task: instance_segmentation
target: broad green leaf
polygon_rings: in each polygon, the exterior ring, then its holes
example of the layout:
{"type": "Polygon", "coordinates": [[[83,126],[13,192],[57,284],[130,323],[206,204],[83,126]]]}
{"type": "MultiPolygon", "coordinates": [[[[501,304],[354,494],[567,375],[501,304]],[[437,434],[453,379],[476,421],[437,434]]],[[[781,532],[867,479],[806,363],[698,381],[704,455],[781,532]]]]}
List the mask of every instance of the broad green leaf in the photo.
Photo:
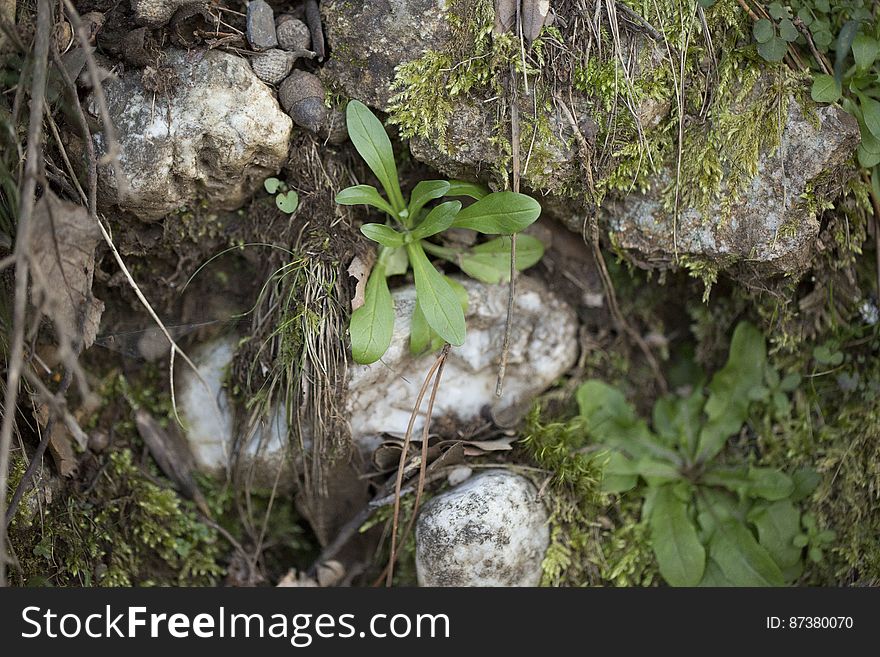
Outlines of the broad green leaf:
{"type": "Polygon", "coordinates": [[[758,43],[765,43],[775,36],[775,29],[773,23],[767,19],[759,19],[753,26],[753,36],[758,43]]]}
{"type": "Polygon", "coordinates": [[[608,493],[621,493],[629,490],[635,487],[638,481],[638,475],[635,462],[616,450],[611,450],[608,454],[606,462],[603,469],[603,478],[601,484],[601,491],[608,493]]]}
{"type": "Polygon", "coordinates": [[[774,468],[766,467],[750,467],[748,473],[749,486],[748,491],[751,496],[758,497],[772,501],[780,500],[789,497],[794,490],[794,484],[791,478],[774,468]]]}
{"type": "Polygon", "coordinates": [[[458,180],[451,180],[449,189],[446,193],[447,196],[468,196],[478,201],[489,194],[489,190],[481,185],[458,180]]]}
{"type": "Polygon", "coordinates": [[[794,490],[791,495],[790,499],[794,502],[798,502],[810,496],[817,487],[821,481],[821,475],[811,468],[803,468],[792,474],[792,479],[794,483],[794,490]]]}
{"type": "Polygon", "coordinates": [[[842,81],[843,74],[847,65],[847,57],[860,27],[859,21],[853,20],[847,20],[837,33],[837,40],[835,46],[834,76],[838,81],[842,81]]]}
{"type": "Polygon", "coordinates": [[[781,3],[777,2],[771,2],[767,7],[767,11],[773,19],[778,20],[788,17],[788,11],[781,3]]]}
{"type": "Polygon", "coordinates": [[[409,268],[409,262],[408,255],[405,248],[401,247],[393,250],[385,256],[385,272],[387,277],[405,274],[409,268]]]}
{"type": "Polygon", "coordinates": [[[661,575],[672,586],[695,586],[701,581],[705,569],[706,555],[705,549],[698,539],[696,529],[688,516],[686,504],[679,499],[673,491],[672,486],[667,485],[658,488],[649,520],[653,550],[656,557],[661,575]]]}
{"type": "Polygon", "coordinates": [[[852,45],[852,50],[856,64],[861,70],[868,70],[873,64],[877,57],[880,44],[876,39],[866,34],[858,34],[854,39],[852,45]]]}
{"type": "MultiPolygon", "coordinates": [[[[511,237],[503,236],[478,245],[459,255],[456,262],[462,270],[471,277],[488,284],[509,283],[510,276],[511,237]]],[[[544,254],[544,247],[540,240],[527,235],[518,235],[516,247],[516,267],[519,272],[536,264],[544,254]]]]}
{"type": "Polygon", "coordinates": [[[450,182],[442,180],[429,180],[419,182],[412,191],[408,208],[409,216],[415,220],[422,209],[428,202],[446,195],[450,187],[450,182]]]}
{"type": "Polygon", "coordinates": [[[752,325],[746,322],[740,322],[734,331],[727,364],[714,375],[708,387],[710,394],[704,409],[708,419],[700,433],[697,456],[702,461],[710,459],[719,453],[730,436],[738,432],[748,416],[751,389],[762,385],[766,358],[766,347],[763,335],[752,325]]]}
{"type": "Polygon", "coordinates": [[[650,455],[652,451],[647,447],[654,439],[645,422],[637,417],[634,410],[619,390],[599,380],[590,380],[579,386],[576,396],[585,427],[593,440],[626,451],[629,456],[637,458],[650,455]]]}
{"type": "Polygon", "coordinates": [[[366,286],[364,304],[351,314],[350,331],[352,346],[352,354],[355,361],[362,364],[368,364],[378,361],[386,352],[391,342],[394,320],[394,312],[392,299],[383,267],[377,262],[371,273],[366,286]]]}
{"type": "Polygon", "coordinates": [[[461,203],[458,201],[449,201],[438,205],[432,209],[420,224],[412,231],[411,235],[413,240],[425,239],[434,235],[442,232],[451,226],[457,214],[461,208],[461,203]]]}
{"type": "Polygon", "coordinates": [[[538,202],[529,196],[508,191],[503,191],[490,194],[460,211],[453,224],[454,227],[471,229],[484,234],[501,235],[516,233],[531,225],[540,216],[541,208],[538,202]]]}
{"type": "Polygon", "coordinates": [[[811,97],[815,102],[826,103],[831,103],[835,102],[840,98],[842,91],[840,86],[832,75],[819,74],[815,76],[811,89],[811,97]]]}
{"type": "Polygon", "coordinates": [[[677,468],[668,462],[648,457],[641,457],[635,464],[635,472],[653,486],[660,485],[673,482],[682,479],[681,475],[677,468]]]}
{"type": "Polygon", "coordinates": [[[880,102],[864,94],[860,93],[858,95],[864,122],[870,133],[875,139],[880,140],[880,102]]]}
{"type": "Polygon", "coordinates": [[[737,586],[784,586],[784,578],[780,569],[770,556],[766,549],[760,546],[750,531],[737,520],[729,519],[718,525],[709,543],[709,555],[718,565],[725,577],[737,586]]]}
{"type": "Polygon", "coordinates": [[[362,204],[371,206],[381,210],[396,218],[396,213],[389,203],[381,196],[376,188],[370,185],[357,185],[342,190],[336,195],[335,199],[336,203],[349,206],[362,204]]]}
{"type": "Polygon", "coordinates": [[[270,194],[274,194],[278,191],[281,181],[277,178],[271,177],[264,180],[264,187],[266,191],[270,194]]]}
{"type": "Polygon", "coordinates": [[[704,485],[711,486],[719,486],[724,488],[739,495],[745,495],[752,483],[748,476],[748,472],[746,468],[742,467],[730,467],[717,465],[708,469],[704,474],[701,480],[704,485]]]}
{"type": "Polygon", "coordinates": [[[297,209],[299,201],[298,195],[296,191],[291,190],[285,193],[278,193],[275,198],[278,209],[288,214],[292,214],[297,209]]]}
{"type": "Polygon", "coordinates": [[[674,448],[681,448],[689,457],[693,457],[696,447],[702,411],[705,400],[702,391],[698,389],[686,398],[682,398],[670,395],[659,399],[653,407],[653,428],[665,441],[668,446],[674,448]]]}
{"type": "Polygon", "coordinates": [[[796,547],[793,542],[795,537],[800,533],[800,511],[788,500],[782,500],[767,504],[760,504],[755,506],[748,515],[748,519],[758,530],[759,544],[766,549],[776,564],[782,569],[788,569],[795,565],[801,558],[801,549],[796,547]]]}
{"type": "Polygon", "coordinates": [[[417,298],[428,325],[444,340],[455,346],[459,346],[465,342],[466,330],[464,315],[456,293],[445,279],[434,267],[427,257],[419,242],[412,242],[406,246],[414,275],[417,298]]]}
{"type": "Polygon", "coordinates": [[[383,186],[392,206],[398,211],[406,209],[399,184],[391,143],[381,122],[364,104],[356,100],[350,100],[346,109],[346,121],[350,139],[358,152],[383,186]]]}
{"type": "Polygon", "coordinates": [[[790,43],[796,41],[800,35],[797,29],[791,20],[787,18],[783,18],[779,23],[780,37],[790,43]]]}
{"type": "Polygon", "coordinates": [[[706,567],[703,578],[698,585],[700,587],[732,587],[737,586],[732,582],[726,578],[718,565],[712,558],[707,560],[706,567]]]}
{"type": "MultiPolygon", "coordinates": [[[[414,308],[411,323],[410,350],[413,355],[419,355],[429,348],[432,352],[441,348],[444,342],[429,326],[417,302],[414,308]]],[[[448,277],[444,277],[457,296],[463,312],[466,314],[469,302],[467,290],[457,281],[448,277]]]]}
{"type": "Polygon", "coordinates": [[[396,248],[404,245],[404,235],[390,227],[383,224],[373,223],[369,223],[361,226],[360,231],[369,239],[389,248],[396,248]]]}
{"type": "Polygon", "coordinates": [[[764,43],[758,43],[757,48],[758,52],[762,58],[769,62],[781,62],[784,58],[788,50],[788,43],[780,37],[775,36],[764,43]]]}

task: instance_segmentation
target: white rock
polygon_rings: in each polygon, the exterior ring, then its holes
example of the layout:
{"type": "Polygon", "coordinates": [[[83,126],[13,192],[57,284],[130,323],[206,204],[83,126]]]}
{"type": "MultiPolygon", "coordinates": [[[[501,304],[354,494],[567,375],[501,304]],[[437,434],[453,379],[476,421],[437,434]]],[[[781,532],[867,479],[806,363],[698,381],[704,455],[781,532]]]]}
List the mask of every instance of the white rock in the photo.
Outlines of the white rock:
{"type": "Polygon", "coordinates": [[[503,470],[490,470],[472,478],[457,487],[430,500],[421,512],[416,523],[416,565],[418,581],[421,586],[538,586],[542,576],[541,564],[549,542],[548,514],[534,486],[522,476],[503,470]]]}
{"type": "Polygon", "coordinates": [[[233,414],[225,386],[226,376],[233,357],[237,340],[233,337],[226,337],[203,345],[189,354],[198,369],[198,376],[192,369],[178,361],[176,395],[179,413],[184,424],[183,428],[198,467],[206,473],[222,476],[235,465],[242,467],[246,477],[259,486],[273,486],[278,470],[282,468],[282,483],[289,484],[285,478],[290,460],[286,421],[283,412],[277,410],[265,426],[258,427],[248,436],[244,436],[240,445],[236,444],[235,424],[233,414]]]}
{"type": "MultiPolygon", "coordinates": [[[[163,74],[169,89],[154,92],[143,87],[141,70],[132,70],[104,83],[110,116],[116,128],[120,147],[119,159],[124,181],[120,191],[111,165],[98,167],[102,206],[116,205],[146,220],[156,220],[169,213],[197,202],[206,202],[213,208],[236,209],[260,186],[265,178],[276,173],[287,158],[292,121],[280,108],[274,93],[256,77],[246,60],[218,50],[185,52],[173,49],[166,51],[164,63],[171,71],[163,74]]],[[[93,136],[99,156],[106,152],[107,146],[103,133],[93,136]]],[[[97,103],[90,97],[88,110],[97,117],[97,103]]]]}
{"type": "MultiPolygon", "coordinates": [[[[521,275],[518,279],[510,347],[503,396],[496,397],[495,390],[506,320],[508,285],[487,285],[468,279],[459,280],[468,291],[467,338],[464,345],[452,349],[446,363],[433,411],[433,417],[451,416],[464,423],[478,419],[486,407],[496,413],[521,406],[540,394],[573,365],[577,356],[577,321],[573,310],[536,280],[521,275]]],[[[411,286],[394,291],[395,329],[390,349],[380,361],[369,365],[352,365],[349,375],[347,409],[354,440],[366,451],[376,446],[381,433],[404,434],[423,380],[436,359],[436,353],[412,358],[409,349],[410,322],[415,302],[415,289],[411,286]]],[[[421,414],[414,425],[416,433],[423,426],[424,418],[421,414]]]]}

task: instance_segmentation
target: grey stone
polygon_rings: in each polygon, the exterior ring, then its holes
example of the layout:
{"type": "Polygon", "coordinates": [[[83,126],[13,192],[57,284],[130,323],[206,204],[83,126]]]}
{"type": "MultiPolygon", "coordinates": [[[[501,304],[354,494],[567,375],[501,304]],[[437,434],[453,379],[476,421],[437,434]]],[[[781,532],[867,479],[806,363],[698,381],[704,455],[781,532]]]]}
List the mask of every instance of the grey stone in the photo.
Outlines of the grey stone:
{"type": "Polygon", "coordinates": [[[549,541],[548,513],[529,479],[505,470],[490,470],[467,480],[462,484],[431,499],[419,514],[415,529],[417,578],[421,586],[447,587],[534,586],[540,584],[542,573],[541,566],[549,541]]]}
{"type": "MultiPolygon", "coordinates": [[[[132,70],[104,83],[110,116],[116,128],[120,148],[119,163],[123,179],[116,181],[113,167],[108,164],[99,166],[100,201],[104,209],[115,205],[145,220],[154,220],[199,201],[221,209],[237,209],[259,187],[267,176],[274,175],[286,161],[292,124],[290,118],[282,111],[272,90],[257,79],[246,60],[218,50],[185,52],[172,49],[166,52],[166,63],[175,81],[166,93],[154,93],[144,87],[140,71],[132,70]]],[[[107,152],[108,146],[102,133],[97,133],[94,138],[99,157],[107,152]]],[[[90,97],[87,105],[91,114],[98,116],[94,98],[90,97]]]]}
{"type": "MultiPolygon", "coordinates": [[[[464,345],[451,349],[433,408],[433,418],[448,417],[462,424],[478,420],[486,409],[495,414],[514,413],[528,404],[571,367],[577,358],[577,320],[573,310],[535,279],[520,275],[517,284],[510,347],[503,397],[496,397],[495,388],[505,327],[508,285],[486,285],[470,279],[458,279],[468,291],[467,337],[464,345]]],[[[417,396],[425,376],[435,359],[435,354],[412,357],[409,348],[410,323],[415,301],[415,289],[408,286],[393,291],[395,322],[391,345],[381,361],[368,365],[351,365],[346,406],[353,437],[362,450],[368,451],[378,445],[380,433],[404,435],[417,396]]],[[[420,414],[415,425],[416,434],[422,428],[424,419],[420,414]]]]}
{"type": "MultiPolygon", "coordinates": [[[[738,194],[722,188],[719,199],[705,213],[695,208],[683,207],[677,217],[665,207],[661,199],[662,190],[674,180],[673,172],[666,171],[655,179],[647,193],[633,192],[608,202],[602,210],[618,246],[637,251],[652,264],[662,266],[681,256],[705,259],[722,267],[734,265],[745,267],[750,275],[769,275],[804,271],[812,257],[820,227],[816,212],[802,196],[812,184],[817,196],[822,197],[822,178],[832,179],[846,166],[858,142],[859,130],[856,120],[836,106],[821,107],[816,111],[817,125],[796,102],[791,102],[779,149],[772,153],[765,149],[760,158],[757,173],[738,194]]],[[[576,222],[571,228],[580,231],[581,224],[576,222]]]]}
{"type": "Polygon", "coordinates": [[[130,0],[136,23],[150,27],[159,27],[166,24],[172,17],[178,8],[189,5],[198,4],[204,4],[206,0],[130,0]]]}
{"type": "Polygon", "coordinates": [[[246,17],[246,31],[248,42],[254,50],[261,51],[277,47],[278,43],[273,8],[264,0],[252,0],[247,4],[246,17]]]}

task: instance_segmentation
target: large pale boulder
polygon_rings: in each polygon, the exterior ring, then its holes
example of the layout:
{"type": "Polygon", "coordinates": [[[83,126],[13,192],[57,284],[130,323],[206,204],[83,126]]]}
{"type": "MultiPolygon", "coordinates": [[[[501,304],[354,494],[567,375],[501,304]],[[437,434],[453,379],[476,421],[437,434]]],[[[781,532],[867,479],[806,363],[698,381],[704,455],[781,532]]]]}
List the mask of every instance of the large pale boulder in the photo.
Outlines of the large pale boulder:
{"type": "MultiPolygon", "coordinates": [[[[115,205],[145,220],[156,220],[173,211],[201,201],[216,209],[237,209],[260,186],[265,178],[276,173],[287,158],[292,122],[280,107],[274,93],[256,77],[246,59],[218,50],[195,50],[187,52],[171,49],[166,52],[158,82],[139,70],[131,70],[104,83],[110,117],[115,126],[120,149],[119,158],[122,182],[116,180],[113,166],[104,163],[99,169],[100,200],[105,207],[115,205]]],[[[93,137],[100,156],[108,151],[105,135],[99,132],[93,137]]],[[[88,103],[89,111],[97,117],[97,104],[93,96],[88,103]]]]}

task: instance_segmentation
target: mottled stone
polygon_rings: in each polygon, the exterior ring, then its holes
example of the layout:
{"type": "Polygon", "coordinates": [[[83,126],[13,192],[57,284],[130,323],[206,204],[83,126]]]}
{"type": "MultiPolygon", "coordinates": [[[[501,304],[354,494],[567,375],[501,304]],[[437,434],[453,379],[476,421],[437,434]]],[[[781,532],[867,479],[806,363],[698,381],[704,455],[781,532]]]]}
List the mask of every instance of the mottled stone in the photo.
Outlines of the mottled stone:
{"type": "Polygon", "coordinates": [[[252,0],[247,4],[246,17],[246,31],[248,42],[254,50],[261,51],[277,47],[278,43],[273,8],[264,0],[252,0]]]}

